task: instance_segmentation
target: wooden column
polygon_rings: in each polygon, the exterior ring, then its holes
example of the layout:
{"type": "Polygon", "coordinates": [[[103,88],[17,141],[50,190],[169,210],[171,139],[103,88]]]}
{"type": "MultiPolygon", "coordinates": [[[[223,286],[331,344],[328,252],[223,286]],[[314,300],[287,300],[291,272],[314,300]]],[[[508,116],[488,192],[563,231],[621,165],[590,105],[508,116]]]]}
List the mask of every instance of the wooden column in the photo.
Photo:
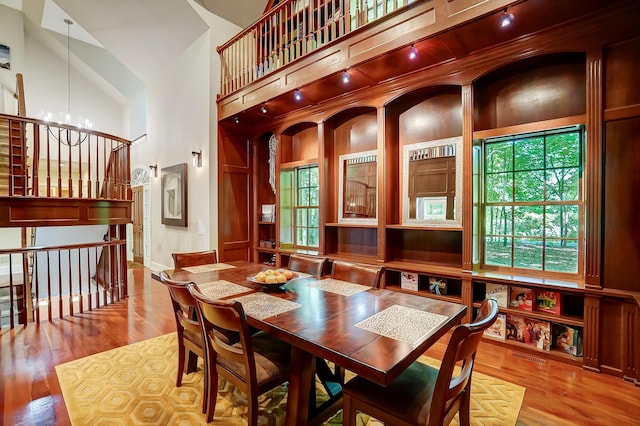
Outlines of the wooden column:
{"type": "Polygon", "coordinates": [[[589,295],[584,297],[584,313],[583,346],[583,368],[594,371],[600,372],[599,359],[599,347],[600,303],[601,298],[598,296],[589,295]]]}
{"type": "Polygon", "coordinates": [[[386,201],[390,195],[387,187],[385,184],[385,171],[388,169],[387,164],[387,159],[385,153],[385,140],[386,130],[385,107],[380,105],[377,109],[377,149],[378,153],[377,160],[377,219],[378,223],[377,234],[377,260],[380,262],[385,262],[387,257],[386,250],[386,234],[387,216],[386,201]]]}
{"type": "Polygon", "coordinates": [[[462,267],[463,271],[471,271],[473,268],[473,159],[473,119],[474,115],[473,106],[473,93],[471,84],[462,85],[462,105],[463,117],[462,121],[463,129],[463,153],[458,153],[455,155],[463,155],[463,188],[456,188],[456,191],[463,190],[462,205],[462,222],[463,226],[462,241],[462,267]]]}
{"type": "Polygon", "coordinates": [[[588,288],[602,288],[601,277],[602,218],[603,185],[602,181],[603,169],[603,145],[602,134],[603,108],[602,104],[603,100],[602,92],[603,88],[603,67],[602,50],[589,52],[587,56],[587,91],[586,95],[587,101],[586,110],[587,114],[586,169],[586,221],[585,226],[586,236],[585,265],[585,283],[588,288]]]}

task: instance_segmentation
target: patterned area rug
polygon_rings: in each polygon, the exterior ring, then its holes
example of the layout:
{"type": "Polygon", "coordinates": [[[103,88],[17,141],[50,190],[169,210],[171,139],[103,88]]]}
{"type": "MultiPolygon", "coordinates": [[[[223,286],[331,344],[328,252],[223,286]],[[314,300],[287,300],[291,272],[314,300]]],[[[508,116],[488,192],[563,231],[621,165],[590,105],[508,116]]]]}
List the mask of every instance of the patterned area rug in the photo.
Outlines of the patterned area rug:
{"type": "MultiPolygon", "coordinates": [[[[175,332],[141,342],[101,353],[56,366],[56,370],[72,424],[76,426],[85,425],[195,425],[205,424],[205,418],[201,412],[203,379],[201,367],[197,372],[184,376],[181,388],[175,388],[177,361],[177,348],[175,332]]],[[[475,372],[473,377],[471,413],[472,425],[515,425],[525,389],[516,385],[475,372]]],[[[219,382],[219,393],[213,425],[246,425],[246,401],[243,393],[237,390],[221,378],[219,382]]],[[[272,426],[283,424],[286,408],[286,397],[287,387],[284,385],[260,397],[261,403],[259,424],[272,426]]],[[[377,426],[381,423],[362,415],[359,420],[359,426],[377,426]]],[[[324,425],[341,425],[342,421],[340,412],[324,425]]],[[[431,365],[437,365],[438,361],[423,356],[419,360],[431,365]]],[[[320,385],[317,392],[323,392],[320,385]]],[[[456,418],[452,424],[458,424],[456,418]]]]}

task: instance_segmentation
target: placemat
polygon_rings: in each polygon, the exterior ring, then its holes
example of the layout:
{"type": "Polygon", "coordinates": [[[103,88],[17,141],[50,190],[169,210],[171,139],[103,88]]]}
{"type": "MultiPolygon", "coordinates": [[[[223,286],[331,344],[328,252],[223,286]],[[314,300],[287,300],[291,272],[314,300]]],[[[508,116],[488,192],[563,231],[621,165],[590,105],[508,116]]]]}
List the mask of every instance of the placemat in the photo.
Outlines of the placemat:
{"type": "Polygon", "coordinates": [[[394,339],[403,341],[413,345],[420,341],[424,336],[428,334],[449,318],[446,316],[397,305],[394,305],[356,324],[357,327],[394,339]]]}
{"type": "Polygon", "coordinates": [[[305,284],[309,287],[317,288],[321,290],[345,296],[350,296],[371,289],[371,287],[339,280],[331,278],[327,278],[319,281],[305,284]]]}
{"type": "Polygon", "coordinates": [[[252,291],[252,289],[224,280],[217,280],[215,281],[198,284],[199,289],[203,294],[209,298],[214,299],[219,299],[225,297],[239,294],[247,292],[252,291]]]}
{"type": "Polygon", "coordinates": [[[236,266],[223,263],[217,263],[215,264],[210,264],[194,266],[187,267],[183,267],[182,269],[191,273],[199,273],[216,271],[228,269],[236,268],[236,266]]]}
{"type": "Polygon", "coordinates": [[[255,293],[248,295],[231,299],[241,302],[246,315],[262,320],[297,308],[303,305],[298,304],[298,303],[276,297],[263,293],[255,293]]]}

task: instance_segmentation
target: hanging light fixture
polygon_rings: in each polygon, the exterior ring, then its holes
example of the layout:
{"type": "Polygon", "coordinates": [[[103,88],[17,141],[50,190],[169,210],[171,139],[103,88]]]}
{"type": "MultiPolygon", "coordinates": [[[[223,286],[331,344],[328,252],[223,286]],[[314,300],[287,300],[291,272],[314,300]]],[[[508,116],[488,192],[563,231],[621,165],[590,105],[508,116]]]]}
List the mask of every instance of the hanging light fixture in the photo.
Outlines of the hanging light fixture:
{"type": "Polygon", "coordinates": [[[342,76],[342,82],[345,84],[349,83],[350,79],[350,76],[347,70],[344,70],[342,76]]]}
{"type": "Polygon", "coordinates": [[[412,60],[416,58],[418,54],[417,48],[412,44],[409,51],[409,55],[408,56],[410,60],[412,60]]]}
{"type": "Polygon", "coordinates": [[[514,18],[513,14],[507,12],[506,8],[500,18],[500,24],[501,28],[504,28],[510,26],[513,22],[514,18]]]}
{"type": "MultiPolygon", "coordinates": [[[[77,138],[74,134],[72,138],[72,130],[59,128],[58,129],[57,136],[48,124],[47,127],[48,132],[53,139],[69,146],[77,146],[86,140],[88,136],[88,132],[82,135],[80,131],[83,127],[83,124],[78,124],[77,138]]],[[[70,57],[70,27],[74,22],[65,17],[64,21],[67,25],[67,111],[64,124],[71,125],[71,113],[70,109],[71,99],[71,80],[70,57]]],[[[88,130],[92,129],[92,124],[89,120],[85,120],[84,127],[88,130]]],[[[44,117],[45,121],[51,121],[53,116],[49,113],[44,117]]]]}

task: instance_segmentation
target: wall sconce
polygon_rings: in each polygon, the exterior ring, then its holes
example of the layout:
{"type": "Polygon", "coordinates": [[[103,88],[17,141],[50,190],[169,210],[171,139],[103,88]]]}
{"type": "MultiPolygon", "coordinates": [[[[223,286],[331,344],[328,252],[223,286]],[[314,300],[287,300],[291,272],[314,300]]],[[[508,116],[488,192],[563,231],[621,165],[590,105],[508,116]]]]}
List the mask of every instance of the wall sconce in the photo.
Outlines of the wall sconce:
{"type": "Polygon", "coordinates": [[[202,151],[200,150],[198,151],[192,151],[192,165],[196,167],[201,167],[202,165],[202,151]]]}
{"type": "Polygon", "coordinates": [[[158,168],[157,164],[153,165],[149,165],[149,168],[152,172],[153,177],[156,178],[158,177],[157,166],[158,168]]]}

